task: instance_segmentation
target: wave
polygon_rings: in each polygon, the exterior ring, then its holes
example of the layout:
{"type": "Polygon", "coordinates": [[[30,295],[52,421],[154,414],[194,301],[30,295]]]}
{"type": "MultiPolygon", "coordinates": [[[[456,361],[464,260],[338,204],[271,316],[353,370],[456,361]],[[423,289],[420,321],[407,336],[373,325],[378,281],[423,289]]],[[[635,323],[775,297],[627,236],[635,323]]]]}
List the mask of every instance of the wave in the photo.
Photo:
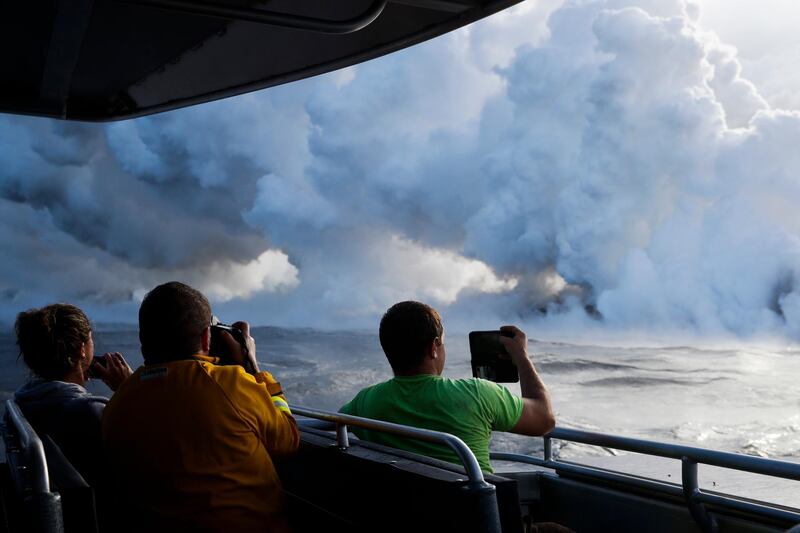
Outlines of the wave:
{"type": "Polygon", "coordinates": [[[580,382],[580,385],[591,387],[615,387],[619,386],[636,387],[641,387],[671,385],[689,386],[706,385],[715,382],[730,379],[721,377],[705,379],[694,379],[660,378],[635,376],[637,377],[624,376],[626,377],[612,377],[580,382]]]}
{"type": "Polygon", "coordinates": [[[772,424],[761,422],[754,422],[733,425],[723,424],[706,424],[694,421],[685,423],[670,429],[667,434],[671,439],[705,447],[718,449],[733,450],[749,455],[764,457],[797,458],[800,454],[800,415],[796,415],[786,420],[781,424],[772,424]]]}
{"type": "MultiPolygon", "coordinates": [[[[582,371],[603,370],[640,370],[640,368],[634,365],[594,361],[585,359],[579,359],[566,361],[562,360],[546,360],[538,360],[536,364],[543,370],[554,373],[565,373],[582,371]]],[[[548,356],[553,354],[544,354],[548,356]]]]}

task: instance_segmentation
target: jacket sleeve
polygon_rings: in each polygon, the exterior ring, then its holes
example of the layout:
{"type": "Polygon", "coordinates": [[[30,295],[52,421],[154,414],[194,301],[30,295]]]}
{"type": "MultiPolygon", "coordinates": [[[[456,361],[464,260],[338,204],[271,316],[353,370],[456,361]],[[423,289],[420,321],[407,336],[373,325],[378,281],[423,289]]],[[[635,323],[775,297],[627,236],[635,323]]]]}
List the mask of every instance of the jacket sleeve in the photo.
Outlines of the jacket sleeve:
{"type": "Polygon", "coordinates": [[[257,383],[262,384],[266,387],[272,406],[279,414],[279,418],[283,423],[279,425],[281,429],[281,438],[276,440],[272,448],[267,444],[268,452],[277,454],[286,453],[290,453],[296,451],[299,446],[299,434],[296,422],[290,410],[289,405],[279,382],[268,372],[262,371],[255,376],[257,383]]]}
{"type": "Polygon", "coordinates": [[[258,435],[271,455],[287,454],[296,451],[299,446],[299,434],[298,429],[280,385],[269,372],[260,372],[255,376],[246,373],[241,366],[221,367],[231,369],[235,373],[225,372],[226,377],[218,382],[239,414],[258,435]]]}

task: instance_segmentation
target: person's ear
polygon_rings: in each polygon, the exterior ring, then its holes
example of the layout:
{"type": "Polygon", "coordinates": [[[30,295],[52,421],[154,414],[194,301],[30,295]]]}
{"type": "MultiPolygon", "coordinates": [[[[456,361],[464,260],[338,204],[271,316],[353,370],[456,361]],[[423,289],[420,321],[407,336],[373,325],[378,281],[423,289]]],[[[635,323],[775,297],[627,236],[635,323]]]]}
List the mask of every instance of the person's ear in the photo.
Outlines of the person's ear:
{"type": "Polygon", "coordinates": [[[432,341],[429,347],[429,356],[434,359],[438,359],[438,349],[441,344],[441,341],[439,337],[435,337],[432,341]]]}
{"type": "Polygon", "coordinates": [[[210,325],[203,330],[201,341],[201,351],[204,353],[208,353],[210,350],[211,335],[210,332],[210,325]]]}

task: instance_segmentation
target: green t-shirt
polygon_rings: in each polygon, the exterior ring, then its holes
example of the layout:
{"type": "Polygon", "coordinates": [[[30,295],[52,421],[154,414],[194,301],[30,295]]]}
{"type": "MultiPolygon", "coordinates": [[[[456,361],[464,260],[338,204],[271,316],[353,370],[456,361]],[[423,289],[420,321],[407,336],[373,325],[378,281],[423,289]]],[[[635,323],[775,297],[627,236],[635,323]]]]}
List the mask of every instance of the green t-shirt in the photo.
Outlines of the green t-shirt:
{"type": "MultiPolygon", "coordinates": [[[[474,378],[457,380],[431,375],[417,375],[396,377],[388,381],[367,388],[359,392],[356,397],[340,409],[342,413],[450,433],[460,438],[471,448],[483,470],[491,472],[488,445],[492,430],[508,431],[516,425],[522,413],[523,401],[503,387],[487,380],[474,378]]],[[[353,428],[354,433],[360,438],[381,444],[460,464],[457,455],[447,446],[410,439],[386,433],[353,428]]]]}

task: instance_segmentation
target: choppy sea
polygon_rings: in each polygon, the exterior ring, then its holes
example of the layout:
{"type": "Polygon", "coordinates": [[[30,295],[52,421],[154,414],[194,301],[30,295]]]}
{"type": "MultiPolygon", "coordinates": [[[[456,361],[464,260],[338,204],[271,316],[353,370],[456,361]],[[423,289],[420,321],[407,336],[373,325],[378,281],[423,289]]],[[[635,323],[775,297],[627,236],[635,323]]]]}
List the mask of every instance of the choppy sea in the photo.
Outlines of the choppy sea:
{"type": "MultiPolygon", "coordinates": [[[[536,366],[552,395],[559,425],[700,446],[776,458],[800,459],[800,349],[718,348],[683,346],[604,346],[531,339],[530,350],[536,366]]],[[[290,403],[335,411],[363,387],[388,378],[391,374],[375,333],[354,331],[328,331],[265,327],[253,329],[260,362],[282,382],[290,403]]],[[[142,362],[136,331],[127,326],[99,326],[95,329],[96,352],[121,351],[134,369],[142,362]]],[[[24,364],[16,359],[18,352],[12,335],[0,332],[0,398],[5,399],[28,377],[24,364]]],[[[448,332],[445,376],[458,378],[470,376],[467,335],[448,332]]],[[[535,452],[541,449],[541,440],[496,433],[491,447],[498,451],[535,452]]],[[[559,450],[563,457],[608,453],[609,451],[568,444],[559,450]]],[[[111,394],[102,382],[90,382],[89,389],[98,394],[111,394]]],[[[518,385],[512,384],[508,386],[518,394],[518,385]]]]}

